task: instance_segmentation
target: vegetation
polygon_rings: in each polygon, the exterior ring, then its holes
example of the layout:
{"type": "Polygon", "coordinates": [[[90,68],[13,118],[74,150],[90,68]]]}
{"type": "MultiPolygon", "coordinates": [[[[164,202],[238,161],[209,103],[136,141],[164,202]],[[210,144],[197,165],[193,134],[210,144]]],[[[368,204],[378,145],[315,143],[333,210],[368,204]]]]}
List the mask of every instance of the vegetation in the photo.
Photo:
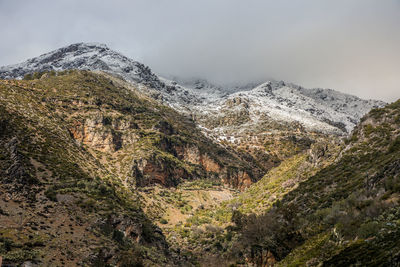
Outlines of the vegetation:
{"type": "MultiPolygon", "coordinates": [[[[246,222],[247,227],[240,234],[239,244],[245,244],[249,241],[254,242],[247,245],[250,249],[257,244],[262,250],[271,252],[276,260],[282,260],[282,266],[292,265],[311,265],[325,262],[329,266],[356,264],[363,265],[367,263],[374,262],[378,265],[383,263],[388,264],[394,260],[399,253],[397,244],[392,242],[387,236],[392,237],[398,228],[399,219],[398,200],[399,191],[397,189],[400,175],[399,168],[400,149],[395,149],[399,132],[399,125],[395,120],[400,111],[398,102],[377,111],[373,111],[353,133],[351,140],[338,160],[334,162],[303,182],[295,189],[285,195],[281,201],[275,203],[272,209],[259,217],[250,216],[245,219],[253,222],[246,222]],[[257,234],[258,238],[256,242],[247,233],[257,230],[251,225],[263,222],[268,222],[272,220],[284,225],[290,225],[282,229],[275,229],[273,225],[257,234]],[[297,243],[298,248],[293,250],[292,238],[299,235],[304,241],[297,243]],[[361,257],[366,251],[373,251],[374,259],[361,257]],[[272,244],[279,244],[275,248],[272,244]],[[385,119],[381,120],[384,113],[385,119]]],[[[253,261],[259,261],[261,256],[256,256],[253,261]]]]}
{"type": "MultiPolygon", "coordinates": [[[[73,70],[27,74],[23,81],[0,81],[0,234],[0,252],[6,263],[21,264],[26,261],[52,266],[62,265],[127,266],[170,265],[183,264],[225,266],[240,264],[291,266],[393,265],[400,259],[400,211],[398,207],[400,196],[400,101],[370,112],[343,143],[325,135],[314,133],[294,133],[287,127],[276,133],[236,144],[227,142],[217,145],[202,135],[191,120],[149,98],[121,80],[103,74],[73,70]],[[249,188],[240,187],[245,177],[254,182],[249,188]],[[267,173],[258,181],[262,172],[267,173]]],[[[231,125],[236,122],[222,119],[214,124],[231,125]]],[[[234,113],[230,119],[241,120],[234,113]]]]}

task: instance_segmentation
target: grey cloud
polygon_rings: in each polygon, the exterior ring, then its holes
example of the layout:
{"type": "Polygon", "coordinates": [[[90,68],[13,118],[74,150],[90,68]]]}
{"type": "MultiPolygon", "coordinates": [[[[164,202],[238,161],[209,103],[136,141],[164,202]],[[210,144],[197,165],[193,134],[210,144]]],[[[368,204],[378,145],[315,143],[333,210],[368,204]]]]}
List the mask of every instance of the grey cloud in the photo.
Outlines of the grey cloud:
{"type": "Polygon", "coordinates": [[[82,1],[74,0],[44,1],[0,0],[0,33],[2,37],[0,44],[0,65],[16,63],[45,52],[74,42],[91,41],[106,43],[112,48],[148,65],[156,72],[166,76],[203,77],[219,83],[240,83],[265,80],[271,78],[294,82],[307,87],[328,87],[363,97],[393,101],[400,97],[400,0],[377,1],[373,0],[284,0],[278,1],[244,0],[210,0],[196,1],[186,0],[98,1],[90,0],[82,1]]]}

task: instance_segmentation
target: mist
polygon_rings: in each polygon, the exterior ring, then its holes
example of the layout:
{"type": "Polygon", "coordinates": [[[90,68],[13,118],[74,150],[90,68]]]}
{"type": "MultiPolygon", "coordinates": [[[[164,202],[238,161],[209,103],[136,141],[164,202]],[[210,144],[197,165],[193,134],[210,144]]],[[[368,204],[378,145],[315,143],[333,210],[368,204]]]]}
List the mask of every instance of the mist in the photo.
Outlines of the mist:
{"type": "Polygon", "coordinates": [[[79,42],[99,42],[151,67],[154,72],[166,77],[175,76],[185,79],[204,78],[219,84],[244,83],[273,79],[296,83],[305,87],[315,87],[330,88],[365,98],[379,99],[391,102],[400,99],[400,0],[377,1],[373,0],[303,0],[263,1],[211,0],[199,1],[177,0],[109,1],[80,1],[74,0],[44,1],[0,0],[0,33],[2,37],[0,44],[0,65],[14,64],[69,44],[79,42]]]}

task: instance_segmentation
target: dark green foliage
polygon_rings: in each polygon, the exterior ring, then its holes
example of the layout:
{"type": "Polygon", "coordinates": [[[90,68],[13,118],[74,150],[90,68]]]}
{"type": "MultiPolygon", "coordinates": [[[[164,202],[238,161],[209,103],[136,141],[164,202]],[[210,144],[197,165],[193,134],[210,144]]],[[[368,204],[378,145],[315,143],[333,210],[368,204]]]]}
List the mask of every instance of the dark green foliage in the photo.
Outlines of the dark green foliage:
{"type": "Polygon", "coordinates": [[[133,249],[126,251],[122,252],[121,254],[122,254],[119,261],[119,266],[124,267],[140,267],[144,266],[142,259],[143,257],[142,253],[138,247],[134,247],[133,249]]]}
{"type": "Polygon", "coordinates": [[[119,230],[115,229],[114,229],[112,238],[118,243],[122,245],[123,243],[124,245],[124,233],[119,230]]]}
{"type": "Polygon", "coordinates": [[[29,73],[25,75],[23,79],[26,80],[32,80],[33,78],[32,74],[29,73]]]}
{"type": "Polygon", "coordinates": [[[30,242],[24,244],[13,242],[11,239],[0,236],[0,253],[3,258],[3,263],[6,267],[8,264],[13,265],[17,264],[21,264],[25,261],[36,261],[38,258],[38,251],[36,247],[44,245],[40,242],[36,243],[28,243],[30,242]]]}
{"type": "Polygon", "coordinates": [[[243,228],[243,224],[245,223],[245,218],[242,213],[238,210],[234,210],[232,214],[232,219],[231,217],[232,224],[233,222],[235,226],[235,230],[239,230],[243,228]]]}
{"type": "Polygon", "coordinates": [[[397,152],[400,151],[400,136],[396,136],[398,137],[390,144],[388,151],[388,153],[393,153],[397,151],[397,152]]]}
{"type": "Polygon", "coordinates": [[[397,266],[400,260],[400,232],[398,227],[395,231],[391,232],[372,240],[361,240],[352,244],[339,253],[323,263],[323,266],[397,266]]]}
{"type": "Polygon", "coordinates": [[[54,189],[53,187],[49,187],[45,192],[45,196],[52,201],[57,201],[56,195],[57,193],[54,189]]]}
{"type": "Polygon", "coordinates": [[[241,248],[249,253],[252,259],[256,260],[263,255],[263,252],[267,251],[273,254],[275,258],[279,260],[283,258],[296,246],[302,243],[303,239],[295,227],[297,223],[292,220],[292,212],[294,212],[290,206],[289,208],[278,211],[275,209],[270,210],[269,212],[258,216],[254,214],[241,218],[242,227],[240,230],[240,236],[235,248],[241,248]]]}

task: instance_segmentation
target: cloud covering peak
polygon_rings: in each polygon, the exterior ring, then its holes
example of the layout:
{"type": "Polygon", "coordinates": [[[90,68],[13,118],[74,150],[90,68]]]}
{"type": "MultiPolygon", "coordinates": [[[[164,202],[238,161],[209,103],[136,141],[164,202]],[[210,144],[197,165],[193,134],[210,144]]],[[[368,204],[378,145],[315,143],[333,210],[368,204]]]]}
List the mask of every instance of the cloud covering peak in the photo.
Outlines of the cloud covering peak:
{"type": "Polygon", "coordinates": [[[0,31],[3,40],[0,44],[0,65],[16,63],[71,43],[84,42],[100,42],[150,66],[154,71],[165,76],[178,76],[183,78],[200,77],[219,83],[244,83],[256,80],[280,79],[301,84],[307,87],[328,87],[363,97],[392,101],[400,97],[400,30],[400,1],[347,0],[329,1],[314,0],[252,1],[222,0],[188,1],[184,0],[126,1],[118,0],[106,3],[92,0],[28,1],[17,0],[13,1],[0,1],[0,22],[3,26],[0,31]]]}

